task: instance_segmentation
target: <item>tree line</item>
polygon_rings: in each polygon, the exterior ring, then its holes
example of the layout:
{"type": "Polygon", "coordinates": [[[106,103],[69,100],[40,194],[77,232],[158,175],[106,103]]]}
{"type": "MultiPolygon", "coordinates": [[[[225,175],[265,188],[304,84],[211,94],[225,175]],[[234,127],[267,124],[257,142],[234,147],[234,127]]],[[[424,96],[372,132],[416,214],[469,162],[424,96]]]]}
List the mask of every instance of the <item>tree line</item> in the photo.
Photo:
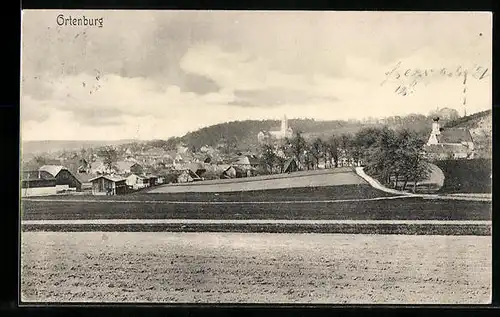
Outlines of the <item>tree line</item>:
{"type": "Polygon", "coordinates": [[[409,183],[413,183],[413,188],[415,192],[417,182],[426,178],[429,172],[423,149],[426,140],[420,134],[404,129],[396,130],[385,127],[371,127],[362,129],[354,134],[331,135],[327,140],[316,138],[307,142],[299,131],[292,138],[273,143],[262,144],[260,155],[262,167],[269,173],[283,173],[287,161],[293,159],[297,162],[298,170],[310,170],[322,168],[334,168],[344,166],[365,166],[365,171],[385,185],[402,190],[406,190],[409,183]]]}

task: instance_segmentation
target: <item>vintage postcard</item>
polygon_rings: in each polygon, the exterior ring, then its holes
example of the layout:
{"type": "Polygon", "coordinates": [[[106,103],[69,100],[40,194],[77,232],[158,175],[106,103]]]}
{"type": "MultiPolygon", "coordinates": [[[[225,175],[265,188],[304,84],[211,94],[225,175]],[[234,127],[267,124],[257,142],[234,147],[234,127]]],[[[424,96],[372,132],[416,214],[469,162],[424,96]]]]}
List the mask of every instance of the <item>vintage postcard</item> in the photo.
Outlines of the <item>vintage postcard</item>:
{"type": "Polygon", "coordinates": [[[22,13],[20,227],[20,304],[38,303],[254,303],[365,304],[478,304],[491,302],[492,280],[492,13],[482,12],[133,11],[26,10],[22,13]]]}

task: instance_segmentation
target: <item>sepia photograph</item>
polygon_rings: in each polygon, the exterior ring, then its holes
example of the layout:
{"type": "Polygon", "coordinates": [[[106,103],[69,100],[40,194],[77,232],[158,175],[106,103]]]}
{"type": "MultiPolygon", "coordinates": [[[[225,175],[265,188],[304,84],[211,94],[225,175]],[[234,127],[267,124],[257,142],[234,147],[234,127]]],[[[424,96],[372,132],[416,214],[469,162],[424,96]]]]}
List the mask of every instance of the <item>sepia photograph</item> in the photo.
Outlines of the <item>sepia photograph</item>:
{"type": "Polygon", "coordinates": [[[492,13],[484,12],[110,10],[23,10],[21,19],[20,174],[19,305],[82,303],[180,304],[491,304],[492,280],[492,13]]]}

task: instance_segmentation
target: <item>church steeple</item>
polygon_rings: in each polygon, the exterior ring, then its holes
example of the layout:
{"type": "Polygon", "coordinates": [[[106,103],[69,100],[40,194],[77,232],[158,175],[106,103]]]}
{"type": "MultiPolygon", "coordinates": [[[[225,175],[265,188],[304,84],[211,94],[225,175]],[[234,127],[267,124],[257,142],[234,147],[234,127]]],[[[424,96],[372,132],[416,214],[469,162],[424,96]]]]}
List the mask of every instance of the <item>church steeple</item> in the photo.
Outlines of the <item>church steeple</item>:
{"type": "Polygon", "coordinates": [[[286,135],[286,133],[288,129],[288,124],[286,115],[284,115],[281,123],[281,131],[283,135],[286,135]]]}

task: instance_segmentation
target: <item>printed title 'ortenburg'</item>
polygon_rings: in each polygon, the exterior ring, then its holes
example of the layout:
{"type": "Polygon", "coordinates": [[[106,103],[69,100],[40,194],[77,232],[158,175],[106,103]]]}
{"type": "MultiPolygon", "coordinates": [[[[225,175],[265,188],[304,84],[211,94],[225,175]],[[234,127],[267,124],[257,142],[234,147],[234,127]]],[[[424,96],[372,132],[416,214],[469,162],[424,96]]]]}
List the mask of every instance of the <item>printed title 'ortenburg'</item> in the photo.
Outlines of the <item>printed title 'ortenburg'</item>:
{"type": "Polygon", "coordinates": [[[98,18],[91,18],[84,16],[79,17],[67,16],[62,15],[64,14],[59,14],[56,19],[56,21],[57,25],[62,26],[89,26],[102,28],[103,26],[103,19],[102,17],[98,18]]]}

